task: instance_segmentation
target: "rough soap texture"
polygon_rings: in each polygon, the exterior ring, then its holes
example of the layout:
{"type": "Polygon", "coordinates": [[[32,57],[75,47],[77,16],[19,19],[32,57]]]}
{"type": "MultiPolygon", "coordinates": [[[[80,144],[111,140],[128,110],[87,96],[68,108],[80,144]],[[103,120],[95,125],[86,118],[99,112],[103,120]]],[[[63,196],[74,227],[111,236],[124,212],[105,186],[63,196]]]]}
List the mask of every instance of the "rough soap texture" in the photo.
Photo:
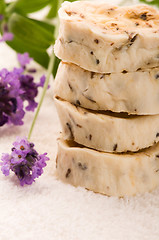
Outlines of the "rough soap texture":
{"type": "Polygon", "coordinates": [[[159,114],[159,68],[150,69],[145,71],[129,72],[124,71],[123,73],[105,74],[101,74],[87,71],[77,66],[77,65],[61,62],[56,76],[54,88],[54,95],[66,100],[78,106],[94,110],[110,110],[113,112],[126,112],[130,114],[145,115],[150,115],[159,114]]]}
{"type": "Polygon", "coordinates": [[[61,22],[59,36],[55,46],[55,54],[64,61],[74,63],[87,70],[102,73],[129,71],[135,71],[139,68],[147,68],[159,66],[159,15],[158,11],[151,7],[146,5],[140,5],[124,7],[119,7],[105,3],[95,2],[89,2],[85,1],[81,2],[78,1],[73,3],[65,2],[59,12],[60,22],[61,22]]]}
{"type": "Polygon", "coordinates": [[[58,145],[58,153],[56,163],[57,172],[57,176],[62,180],[75,186],[81,186],[99,193],[105,194],[109,196],[119,196],[117,197],[136,195],[134,194],[143,193],[155,189],[159,184],[159,145],[157,145],[139,153],[131,154],[116,154],[104,153],[78,146],[78,145],[72,142],[66,142],[62,140],[59,140],[58,145]]]}
{"type": "Polygon", "coordinates": [[[88,147],[107,152],[118,152],[137,151],[144,148],[151,146],[155,143],[159,141],[159,115],[147,116],[129,116],[126,114],[114,114],[110,112],[99,113],[99,112],[87,110],[80,107],[77,107],[70,103],[59,99],[55,97],[55,102],[59,117],[62,127],[64,139],[73,140],[78,143],[88,147]]]}

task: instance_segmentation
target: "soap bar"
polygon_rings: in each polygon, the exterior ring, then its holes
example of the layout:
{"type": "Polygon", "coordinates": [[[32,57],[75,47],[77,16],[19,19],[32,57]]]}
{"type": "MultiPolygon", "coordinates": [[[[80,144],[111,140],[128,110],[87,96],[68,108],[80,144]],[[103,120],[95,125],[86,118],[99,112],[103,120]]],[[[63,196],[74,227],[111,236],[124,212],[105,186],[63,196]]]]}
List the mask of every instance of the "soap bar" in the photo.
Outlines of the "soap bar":
{"type": "Polygon", "coordinates": [[[93,148],[100,151],[109,152],[125,152],[130,151],[134,152],[151,146],[155,143],[159,141],[159,115],[145,116],[141,116],[122,114],[117,114],[110,112],[100,112],[88,110],[74,105],[66,101],[64,101],[58,98],[55,98],[55,102],[62,128],[63,135],[64,139],[73,140],[78,143],[88,147],[93,148]]]}
{"type": "Polygon", "coordinates": [[[58,150],[56,162],[56,166],[57,168],[56,173],[58,178],[67,183],[69,183],[75,186],[80,186],[93,191],[97,193],[101,193],[110,196],[117,196],[119,197],[135,195],[140,193],[144,193],[152,190],[159,186],[159,144],[156,145],[144,151],[138,153],[130,154],[116,154],[99,152],[97,151],[80,146],[74,142],[66,141],[59,139],[58,144],[58,150]]]}
{"type": "Polygon", "coordinates": [[[101,74],[87,71],[74,64],[70,64],[61,62],[56,76],[54,88],[54,95],[66,100],[76,105],[86,108],[94,110],[110,110],[113,112],[126,112],[129,114],[146,115],[150,115],[159,114],[159,68],[150,69],[145,71],[129,72],[118,73],[108,74],[101,74]]]}
{"type": "Polygon", "coordinates": [[[159,12],[153,8],[147,5],[140,5],[119,7],[105,3],[86,1],[78,1],[73,3],[67,2],[64,3],[59,11],[60,25],[59,35],[54,48],[56,56],[66,62],[74,63],[87,70],[102,73],[129,71],[135,71],[140,68],[149,68],[159,66],[159,12]]]}

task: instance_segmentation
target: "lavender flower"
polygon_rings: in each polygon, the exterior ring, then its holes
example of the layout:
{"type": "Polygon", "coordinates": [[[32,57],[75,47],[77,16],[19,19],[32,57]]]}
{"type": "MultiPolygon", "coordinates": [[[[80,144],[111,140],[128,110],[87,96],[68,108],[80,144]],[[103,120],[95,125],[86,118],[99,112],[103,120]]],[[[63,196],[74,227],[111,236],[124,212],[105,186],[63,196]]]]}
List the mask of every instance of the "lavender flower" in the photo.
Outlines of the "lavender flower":
{"type": "Polygon", "coordinates": [[[30,75],[21,75],[20,78],[21,89],[23,90],[23,95],[22,93],[21,97],[23,100],[24,101],[28,101],[28,105],[25,109],[28,111],[34,111],[37,106],[37,104],[34,100],[38,93],[38,87],[43,87],[45,80],[45,76],[43,75],[40,79],[40,83],[34,83],[34,78],[30,75]]]}
{"type": "Polygon", "coordinates": [[[25,68],[26,65],[29,64],[32,59],[33,58],[30,58],[28,53],[26,52],[23,54],[18,53],[17,56],[19,62],[21,66],[21,67],[25,68]]]}
{"type": "MultiPolygon", "coordinates": [[[[34,111],[38,104],[36,103],[34,99],[38,94],[38,87],[43,87],[45,82],[45,76],[43,75],[40,79],[40,83],[35,83],[34,80],[33,76],[28,74],[26,75],[21,75],[20,78],[21,88],[23,91],[22,97],[23,101],[28,101],[28,105],[25,109],[28,111],[34,111]]],[[[32,59],[33,58],[30,58],[28,53],[27,52],[23,54],[18,53],[17,56],[19,62],[22,68],[25,69],[27,64],[29,64],[32,59]]],[[[31,72],[35,73],[35,69],[31,69],[33,70],[31,72]]]]}
{"type": "Polygon", "coordinates": [[[34,144],[29,142],[25,137],[23,138],[17,138],[17,139],[13,144],[13,146],[11,154],[2,154],[0,166],[1,166],[1,170],[6,177],[10,174],[10,170],[13,171],[18,178],[21,186],[24,186],[24,184],[31,185],[34,181],[35,183],[35,179],[42,175],[43,171],[43,169],[46,165],[46,161],[50,160],[49,159],[46,155],[48,154],[46,153],[39,155],[35,149],[34,148],[34,144]]]}
{"type": "Polygon", "coordinates": [[[1,39],[0,38],[0,42],[8,41],[12,41],[14,36],[11,32],[4,32],[4,33],[1,39]]]}
{"type": "Polygon", "coordinates": [[[20,83],[18,79],[20,74],[20,72],[15,69],[11,72],[7,71],[7,69],[2,69],[0,72],[0,126],[2,126],[6,123],[12,123],[16,125],[22,125],[23,123],[22,119],[23,119],[25,113],[23,109],[23,101],[20,96],[23,92],[20,87],[20,83]]]}
{"type": "MultiPolygon", "coordinates": [[[[45,76],[41,76],[39,84],[34,82],[34,78],[30,75],[26,74],[25,76],[24,72],[24,68],[15,68],[14,70],[9,72],[7,69],[2,69],[0,72],[0,126],[2,126],[7,123],[11,123],[15,125],[22,125],[23,121],[22,120],[25,114],[23,102],[27,100],[28,104],[25,109],[27,111],[34,111],[37,106],[35,99],[38,93],[38,87],[43,87],[45,80],[45,76]]],[[[21,54],[20,58],[23,59],[23,64],[27,64],[32,59],[30,59],[28,54],[24,54],[24,58],[22,53],[21,54]]]]}
{"type": "MultiPolygon", "coordinates": [[[[3,34],[1,40],[0,38],[0,42],[8,41],[12,41],[14,37],[13,33],[9,32],[8,25],[9,24],[5,23],[2,25],[2,30],[3,34]]],[[[0,21],[4,20],[3,19],[3,15],[0,14],[0,21]]]]}

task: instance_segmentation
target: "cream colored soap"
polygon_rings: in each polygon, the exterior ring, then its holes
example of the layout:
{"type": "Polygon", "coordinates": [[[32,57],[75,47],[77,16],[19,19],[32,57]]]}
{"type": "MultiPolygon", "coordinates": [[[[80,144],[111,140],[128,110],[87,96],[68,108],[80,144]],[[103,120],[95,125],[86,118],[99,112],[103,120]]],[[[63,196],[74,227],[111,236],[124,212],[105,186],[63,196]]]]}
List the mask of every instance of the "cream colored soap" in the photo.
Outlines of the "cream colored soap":
{"type": "Polygon", "coordinates": [[[122,72],[123,70],[130,71],[135,71],[140,68],[147,68],[159,66],[159,12],[153,8],[147,5],[142,5],[119,7],[105,3],[86,1],[77,1],[72,3],[68,2],[64,3],[59,11],[60,23],[60,29],[58,38],[55,45],[55,54],[64,61],[74,63],[87,70],[102,73],[122,72]]]}
{"type": "Polygon", "coordinates": [[[109,112],[103,112],[101,113],[94,111],[87,110],[80,107],[77,107],[70,103],[59,99],[55,98],[55,102],[62,128],[63,135],[64,139],[73,140],[78,143],[91,148],[102,151],[107,152],[125,152],[130,151],[134,152],[148,147],[159,141],[159,115],[147,116],[129,116],[126,114],[113,114],[109,112]]]}
{"type": "Polygon", "coordinates": [[[66,100],[76,105],[90,109],[95,110],[110,110],[113,112],[126,112],[130,114],[145,115],[150,115],[159,114],[159,68],[150,69],[145,71],[132,72],[128,72],[109,74],[100,74],[92,72],[87,71],[73,64],[68,64],[61,62],[56,76],[54,88],[54,95],[66,100]]]}
{"type": "Polygon", "coordinates": [[[67,183],[69,183],[75,186],[80,186],[86,188],[95,192],[105,194],[109,196],[117,196],[119,197],[135,195],[140,193],[144,193],[152,190],[159,186],[159,144],[144,151],[138,153],[132,154],[115,154],[99,152],[94,150],[79,146],[79,145],[73,142],[67,142],[62,139],[58,141],[57,170],[57,174],[58,178],[67,183]]]}

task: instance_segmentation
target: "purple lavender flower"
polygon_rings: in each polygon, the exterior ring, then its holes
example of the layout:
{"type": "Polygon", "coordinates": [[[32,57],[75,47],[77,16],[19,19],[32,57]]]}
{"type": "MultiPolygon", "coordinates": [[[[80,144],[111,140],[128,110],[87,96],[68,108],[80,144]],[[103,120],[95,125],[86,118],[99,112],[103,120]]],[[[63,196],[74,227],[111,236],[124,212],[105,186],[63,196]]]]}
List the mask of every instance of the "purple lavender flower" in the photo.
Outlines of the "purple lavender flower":
{"type": "MultiPolygon", "coordinates": [[[[39,83],[34,83],[34,79],[31,75],[25,74],[24,73],[25,68],[16,68],[9,72],[7,69],[2,69],[0,72],[0,126],[2,126],[7,123],[11,123],[17,125],[22,125],[23,121],[22,120],[25,114],[23,102],[27,100],[28,104],[25,109],[27,111],[34,111],[37,106],[37,102],[35,100],[36,95],[37,97],[38,91],[38,87],[43,87],[45,80],[45,76],[42,76],[39,83]]],[[[24,65],[25,63],[31,60],[29,56],[27,53],[27,59],[29,58],[30,60],[28,60],[23,61],[24,65]]],[[[22,57],[23,53],[22,55],[21,53],[21,59],[22,57]]]]}
{"type": "Polygon", "coordinates": [[[28,106],[26,108],[27,111],[35,111],[33,110],[37,107],[37,103],[34,100],[38,93],[38,87],[43,87],[45,80],[45,76],[43,75],[40,79],[40,83],[36,83],[34,82],[34,78],[30,75],[21,75],[20,78],[21,89],[23,90],[23,94],[21,96],[23,100],[24,101],[28,101],[28,106]]]}
{"type": "MultiPolygon", "coordinates": [[[[0,38],[0,42],[8,41],[12,41],[14,37],[13,33],[9,32],[8,25],[7,23],[4,23],[2,27],[2,30],[3,34],[1,40],[0,38]]],[[[0,21],[3,20],[3,15],[0,15],[0,21]]]]}
{"type": "Polygon", "coordinates": [[[8,176],[10,171],[10,163],[9,165],[10,161],[10,155],[8,154],[2,154],[2,158],[0,159],[3,159],[3,163],[4,164],[0,163],[1,167],[1,170],[5,176],[8,176]]]}
{"type": "Polygon", "coordinates": [[[10,32],[4,32],[4,33],[1,39],[0,38],[0,42],[8,41],[12,41],[14,37],[14,35],[10,32]]]}
{"type": "MultiPolygon", "coordinates": [[[[25,109],[28,111],[34,111],[38,104],[35,102],[35,98],[38,94],[38,87],[43,87],[45,82],[45,78],[44,74],[40,79],[40,81],[39,83],[35,83],[32,75],[27,75],[29,74],[24,75],[22,74],[19,79],[20,80],[21,88],[23,91],[23,95],[22,93],[21,97],[24,102],[25,100],[28,101],[28,105],[25,109]]],[[[22,68],[24,69],[26,68],[26,64],[31,63],[29,62],[33,59],[31,58],[30,58],[28,53],[20,54],[19,53],[17,54],[18,60],[22,68]]],[[[32,69],[33,74],[35,71],[35,69],[32,69]]]]}
{"type": "Polygon", "coordinates": [[[29,64],[32,59],[33,58],[30,58],[28,53],[27,52],[23,54],[18,53],[17,56],[19,62],[22,68],[25,68],[26,65],[29,64]]]}
{"type": "Polygon", "coordinates": [[[16,125],[22,125],[23,123],[22,119],[23,119],[25,113],[23,109],[23,102],[20,96],[23,92],[20,87],[20,83],[18,79],[19,77],[19,73],[15,70],[14,70],[11,72],[7,71],[7,69],[2,69],[0,72],[0,126],[2,126],[6,123],[12,123],[16,125]]]}
{"type": "Polygon", "coordinates": [[[48,154],[46,153],[39,155],[35,149],[34,148],[34,144],[29,142],[25,137],[23,138],[17,138],[17,139],[13,144],[13,146],[11,154],[2,154],[0,166],[1,166],[1,170],[6,177],[10,174],[10,170],[14,172],[18,178],[21,186],[24,186],[25,184],[30,185],[34,182],[35,182],[35,179],[42,175],[43,171],[43,169],[46,165],[46,161],[50,160],[49,159],[46,155],[48,154]]]}

